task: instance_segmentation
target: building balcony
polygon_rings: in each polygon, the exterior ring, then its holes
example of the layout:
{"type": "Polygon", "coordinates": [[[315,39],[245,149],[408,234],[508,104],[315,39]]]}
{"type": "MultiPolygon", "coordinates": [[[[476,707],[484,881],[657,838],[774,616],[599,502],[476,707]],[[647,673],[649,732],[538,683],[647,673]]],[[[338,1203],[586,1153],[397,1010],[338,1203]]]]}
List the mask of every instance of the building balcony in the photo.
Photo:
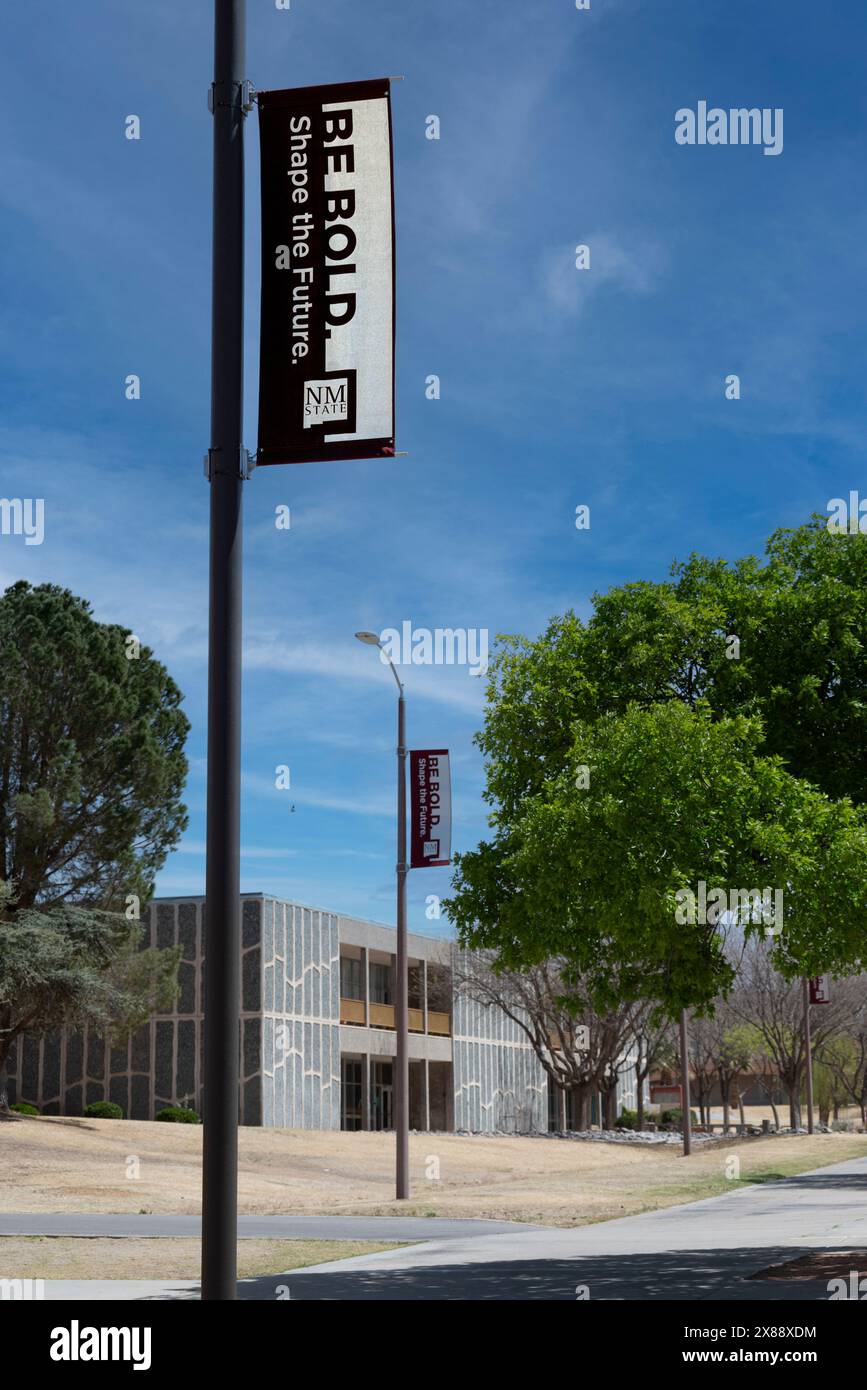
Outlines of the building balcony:
{"type": "Polygon", "coordinates": [[[395,1009],[393,1005],[376,1003],[371,1002],[369,1009],[369,1023],[371,1027],[375,1027],[391,1029],[395,1029],[395,1009]]]}
{"type": "Polygon", "coordinates": [[[366,1021],[366,1012],[364,1000],[353,999],[341,997],[340,1002],[340,1024],[352,1024],[365,1026],[366,1021]]]}
{"type": "MultiPolygon", "coordinates": [[[[370,1002],[366,1013],[364,1001],[340,997],[340,1022],[344,1024],[394,1030],[396,1025],[395,1005],[370,1002]]],[[[428,1035],[451,1037],[451,1022],[449,1013],[428,1011],[428,1035]]],[[[422,1009],[410,1008],[408,1012],[408,1030],[413,1033],[424,1034],[424,1013],[422,1009]]]]}

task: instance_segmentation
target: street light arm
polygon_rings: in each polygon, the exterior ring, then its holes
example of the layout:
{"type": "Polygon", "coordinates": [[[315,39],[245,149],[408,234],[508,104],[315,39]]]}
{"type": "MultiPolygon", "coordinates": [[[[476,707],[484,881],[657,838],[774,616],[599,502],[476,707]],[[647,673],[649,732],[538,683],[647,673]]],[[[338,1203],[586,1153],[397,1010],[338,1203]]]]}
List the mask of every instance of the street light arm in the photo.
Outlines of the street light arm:
{"type": "Polygon", "coordinates": [[[394,663],[390,657],[388,657],[388,663],[393,674],[399,690],[402,699],[404,696],[404,687],[398,676],[394,663]]]}
{"type": "Polygon", "coordinates": [[[384,655],[387,662],[390,666],[399,690],[400,696],[404,698],[404,687],[398,676],[394,662],[390,655],[386,652],[383,644],[376,632],[368,630],[364,630],[354,633],[357,639],[366,645],[376,647],[380,653],[380,658],[384,655]]]}

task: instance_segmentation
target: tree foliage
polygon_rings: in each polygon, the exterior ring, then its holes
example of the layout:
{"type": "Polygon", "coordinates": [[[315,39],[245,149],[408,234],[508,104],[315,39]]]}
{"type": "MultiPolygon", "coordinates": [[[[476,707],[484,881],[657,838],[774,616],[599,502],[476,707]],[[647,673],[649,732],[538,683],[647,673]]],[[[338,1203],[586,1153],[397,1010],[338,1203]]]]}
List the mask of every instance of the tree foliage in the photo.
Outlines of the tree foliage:
{"type": "MultiPolygon", "coordinates": [[[[665,583],[631,583],[594,598],[594,613],[584,624],[572,612],[552,621],[540,639],[502,638],[489,677],[485,725],[477,740],[485,757],[492,837],[458,859],[453,894],[446,907],[466,945],[493,951],[506,969],[520,969],[554,956],[564,961],[563,974],[585,980],[602,1012],[630,999],[653,998],[671,1015],[684,1007],[707,1008],[731,987],[733,971],[720,922],[679,923],[675,909],[677,891],[702,883],[729,892],[770,887],[783,893],[784,921],[773,946],[777,965],[786,975],[860,970],[867,950],[863,926],[867,859],[867,662],[863,644],[867,603],[867,536],[832,536],[817,517],[795,532],[777,532],[768,543],[766,564],[750,558],[731,564],[694,555],[665,583]]],[[[766,925],[747,918],[745,932],[763,934],[766,925]]]]}
{"type": "Polygon", "coordinates": [[[180,949],[142,949],[142,925],[117,913],[62,904],[43,911],[27,908],[16,911],[11,888],[0,880],[0,1110],[6,1106],[6,1070],[11,1044],[26,1032],[39,1036],[55,1028],[90,1026],[116,1040],[127,1037],[157,1010],[168,1007],[175,995],[180,949]]]}
{"type": "Polygon", "coordinates": [[[178,952],[142,950],[142,929],[135,919],[139,905],[151,895],[154,877],[187,824],[180,798],[187,770],[183,748],[189,725],[181,707],[181,693],[162,665],[124,627],[96,622],[86,601],[55,585],[19,582],[0,595],[0,1109],[5,1105],[5,1075],[10,1044],[24,1032],[39,1034],[56,1027],[89,1025],[109,1035],[131,1031],[173,997],[178,952]]]}
{"type": "Polygon", "coordinates": [[[96,622],[86,601],[50,583],[33,588],[22,580],[0,595],[0,878],[13,884],[20,909],[66,903],[110,909],[121,906],[128,894],[147,899],[155,875],[187,824],[180,798],[188,767],[183,750],[189,724],[180,707],[182,695],[160,662],[123,627],[96,622]]]}

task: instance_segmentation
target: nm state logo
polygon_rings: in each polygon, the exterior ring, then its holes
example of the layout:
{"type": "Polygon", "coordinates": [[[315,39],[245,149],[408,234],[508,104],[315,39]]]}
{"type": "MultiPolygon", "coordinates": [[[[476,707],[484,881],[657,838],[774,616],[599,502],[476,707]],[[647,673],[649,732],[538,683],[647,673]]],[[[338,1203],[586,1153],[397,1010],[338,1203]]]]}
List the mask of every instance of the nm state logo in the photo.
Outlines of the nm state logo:
{"type": "Polygon", "coordinates": [[[345,424],[349,418],[349,381],[347,376],[335,376],[328,379],[306,381],[304,385],[304,428],[320,425],[345,424]]]}

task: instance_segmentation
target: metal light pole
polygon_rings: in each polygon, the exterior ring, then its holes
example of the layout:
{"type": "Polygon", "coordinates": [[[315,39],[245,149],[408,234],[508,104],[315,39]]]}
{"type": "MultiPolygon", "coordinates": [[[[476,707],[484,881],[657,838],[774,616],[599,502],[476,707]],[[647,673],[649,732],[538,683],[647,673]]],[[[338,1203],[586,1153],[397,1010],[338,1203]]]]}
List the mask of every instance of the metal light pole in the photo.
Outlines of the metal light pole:
{"type": "Polygon", "coordinates": [[[236,1299],[237,1199],[237,1141],[239,1099],[240,891],[240,738],[242,587],[242,485],[250,463],[242,444],[244,209],[245,0],[215,0],[215,73],[210,102],[213,115],[213,208],[211,445],[205,463],[210,485],[210,550],[205,967],[203,1192],[202,1205],[202,1299],[236,1299]]]}
{"type": "Polygon", "coordinates": [[[806,1057],[807,1118],[808,1134],[812,1135],[814,1131],[813,1108],[814,1103],[813,1092],[813,1077],[811,1031],[810,1002],[810,994],[808,977],[803,977],[803,995],[806,1057]]]}
{"type": "Polygon", "coordinates": [[[680,1042],[683,1118],[683,1155],[688,1157],[691,1153],[691,1107],[687,1027],[687,1017],[686,1010],[682,1008],[680,1018],[680,1042]]]}
{"type": "MultiPolygon", "coordinates": [[[[400,1200],[409,1198],[409,1115],[407,893],[406,830],[406,717],[404,689],[392,660],[387,658],[399,690],[397,755],[398,765],[397,806],[397,940],[396,963],[396,1051],[394,1087],[395,1103],[396,1160],[396,1198],[400,1200]]],[[[354,634],[361,642],[384,650],[377,634],[365,631],[354,634]]]]}

